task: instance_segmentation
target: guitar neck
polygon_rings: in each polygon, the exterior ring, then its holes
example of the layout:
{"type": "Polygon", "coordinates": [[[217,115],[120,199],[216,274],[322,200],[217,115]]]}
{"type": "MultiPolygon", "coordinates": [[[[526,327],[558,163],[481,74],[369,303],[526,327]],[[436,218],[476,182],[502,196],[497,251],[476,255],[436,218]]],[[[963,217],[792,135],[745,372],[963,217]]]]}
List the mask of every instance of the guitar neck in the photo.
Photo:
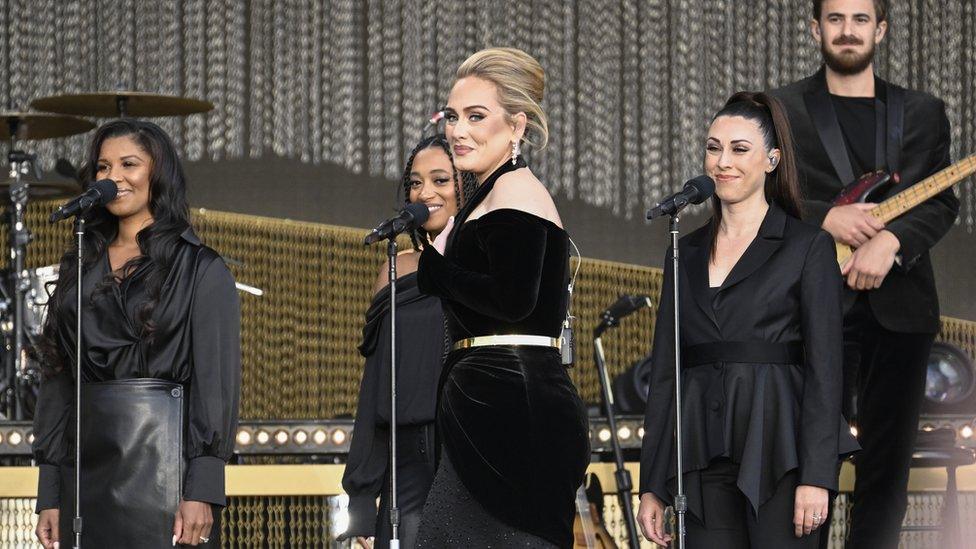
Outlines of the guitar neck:
{"type": "Polygon", "coordinates": [[[869,211],[873,216],[886,223],[896,218],[963,179],[976,172],[976,154],[962,160],[883,201],[875,208],[869,211]]]}

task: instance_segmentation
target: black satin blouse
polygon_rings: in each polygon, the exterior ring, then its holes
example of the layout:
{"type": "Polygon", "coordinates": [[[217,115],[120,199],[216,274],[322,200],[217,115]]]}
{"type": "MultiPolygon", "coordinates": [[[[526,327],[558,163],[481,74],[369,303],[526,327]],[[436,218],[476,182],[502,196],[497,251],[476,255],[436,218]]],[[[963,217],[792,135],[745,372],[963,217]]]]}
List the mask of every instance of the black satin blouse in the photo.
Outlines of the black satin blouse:
{"type": "MultiPolygon", "coordinates": [[[[186,442],[188,469],[185,477],[183,499],[225,505],[224,466],[234,451],[241,378],[240,309],[234,279],[218,253],[202,244],[189,227],[181,236],[180,245],[152,315],[156,327],[151,342],[139,332],[138,312],[148,298],[144,280],[148,267],[140,267],[124,279],[96,292],[96,288],[111,271],[107,249],[83,275],[83,344],[81,378],[84,383],[137,378],[155,378],[183,384],[187,401],[186,442]]],[[[73,378],[70,366],[42,382],[34,424],[34,456],[40,467],[37,510],[59,507],[59,467],[74,461],[74,399],[73,378]]],[[[74,286],[57,289],[51,299],[59,299],[62,321],[56,333],[65,364],[74,365],[76,310],[74,286]]],[[[62,261],[60,270],[75,269],[75,265],[62,261]]]]}

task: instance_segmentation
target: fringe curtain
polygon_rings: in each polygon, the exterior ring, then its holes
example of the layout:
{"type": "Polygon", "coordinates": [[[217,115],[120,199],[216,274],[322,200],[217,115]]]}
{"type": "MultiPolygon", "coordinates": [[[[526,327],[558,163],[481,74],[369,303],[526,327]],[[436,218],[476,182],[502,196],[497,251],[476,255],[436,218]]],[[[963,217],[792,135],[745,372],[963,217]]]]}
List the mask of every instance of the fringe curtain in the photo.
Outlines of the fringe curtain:
{"type": "MultiPolygon", "coordinates": [[[[548,73],[545,108],[551,118],[552,144],[545,150],[531,155],[534,168],[555,194],[609,210],[626,218],[640,216],[654,197],[666,194],[700,171],[702,140],[709,117],[733,91],[775,87],[814,72],[820,56],[808,30],[809,0],[139,0],[0,0],[0,102],[9,109],[25,109],[32,99],[52,94],[124,88],[205,98],[217,106],[209,114],[160,121],[189,160],[281,156],[311,163],[333,162],[359,173],[395,178],[430,113],[444,103],[454,70],[468,54],[492,44],[520,47],[538,58],[548,73]]],[[[971,0],[893,0],[890,4],[890,33],[878,51],[877,72],[896,83],[932,93],[945,100],[951,121],[954,159],[976,152],[976,8],[971,0]]],[[[31,144],[50,167],[58,156],[80,159],[85,136],[31,144]]],[[[958,189],[964,204],[959,222],[973,230],[976,192],[971,178],[958,189]]]]}

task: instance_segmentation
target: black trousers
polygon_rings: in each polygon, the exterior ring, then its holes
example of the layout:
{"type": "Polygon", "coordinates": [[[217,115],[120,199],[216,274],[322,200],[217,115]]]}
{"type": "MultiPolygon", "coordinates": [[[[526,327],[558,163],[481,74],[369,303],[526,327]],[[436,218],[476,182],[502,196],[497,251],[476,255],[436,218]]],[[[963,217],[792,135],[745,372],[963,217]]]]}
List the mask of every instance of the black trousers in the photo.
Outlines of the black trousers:
{"type": "Polygon", "coordinates": [[[879,549],[896,548],[907,503],[907,489],[911,457],[917,433],[919,412],[924,395],[927,361],[935,335],[891,332],[880,325],[870,309],[863,293],[845,318],[845,393],[856,395],[851,415],[855,416],[861,450],[855,458],[856,476],[850,527],[847,547],[854,549],[879,549]]]}
{"type": "Polygon", "coordinates": [[[797,481],[796,472],[789,473],[781,479],[772,498],[760,506],[758,514],[754,513],[750,502],[739,490],[736,484],[739,467],[727,459],[715,459],[701,474],[701,484],[704,518],[707,524],[690,513],[686,515],[686,540],[688,548],[759,549],[775,548],[790,549],[818,549],[821,536],[826,537],[827,524],[808,535],[796,538],[793,522],[795,491],[797,481]]]}
{"type": "MultiPolygon", "coordinates": [[[[400,516],[398,534],[401,549],[412,549],[415,545],[422,511],[434,478],[435,468],[434,443],[434,426],[432,422],[424,425],[402,426],[397,431],[398,464],[397,487],[397,504],[400,516]]],[[[377,517],[374,548],[379,549],[389,547],[392,531],[390,520],[390,479],[388,466],[377,517]]]]}

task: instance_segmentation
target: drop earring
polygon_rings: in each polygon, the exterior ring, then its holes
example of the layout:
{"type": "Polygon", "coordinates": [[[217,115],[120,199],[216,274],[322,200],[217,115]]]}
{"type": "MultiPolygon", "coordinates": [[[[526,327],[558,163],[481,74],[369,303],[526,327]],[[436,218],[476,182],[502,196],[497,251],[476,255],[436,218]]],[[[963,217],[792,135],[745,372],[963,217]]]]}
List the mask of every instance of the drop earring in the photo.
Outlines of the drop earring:
{"type": "Polygon", "coordinates": [[[513,166],[517,164],[517,158],[520,153],[520,147],[518,141],[513,141],[512,143],[511,162],[513,166]]]}

